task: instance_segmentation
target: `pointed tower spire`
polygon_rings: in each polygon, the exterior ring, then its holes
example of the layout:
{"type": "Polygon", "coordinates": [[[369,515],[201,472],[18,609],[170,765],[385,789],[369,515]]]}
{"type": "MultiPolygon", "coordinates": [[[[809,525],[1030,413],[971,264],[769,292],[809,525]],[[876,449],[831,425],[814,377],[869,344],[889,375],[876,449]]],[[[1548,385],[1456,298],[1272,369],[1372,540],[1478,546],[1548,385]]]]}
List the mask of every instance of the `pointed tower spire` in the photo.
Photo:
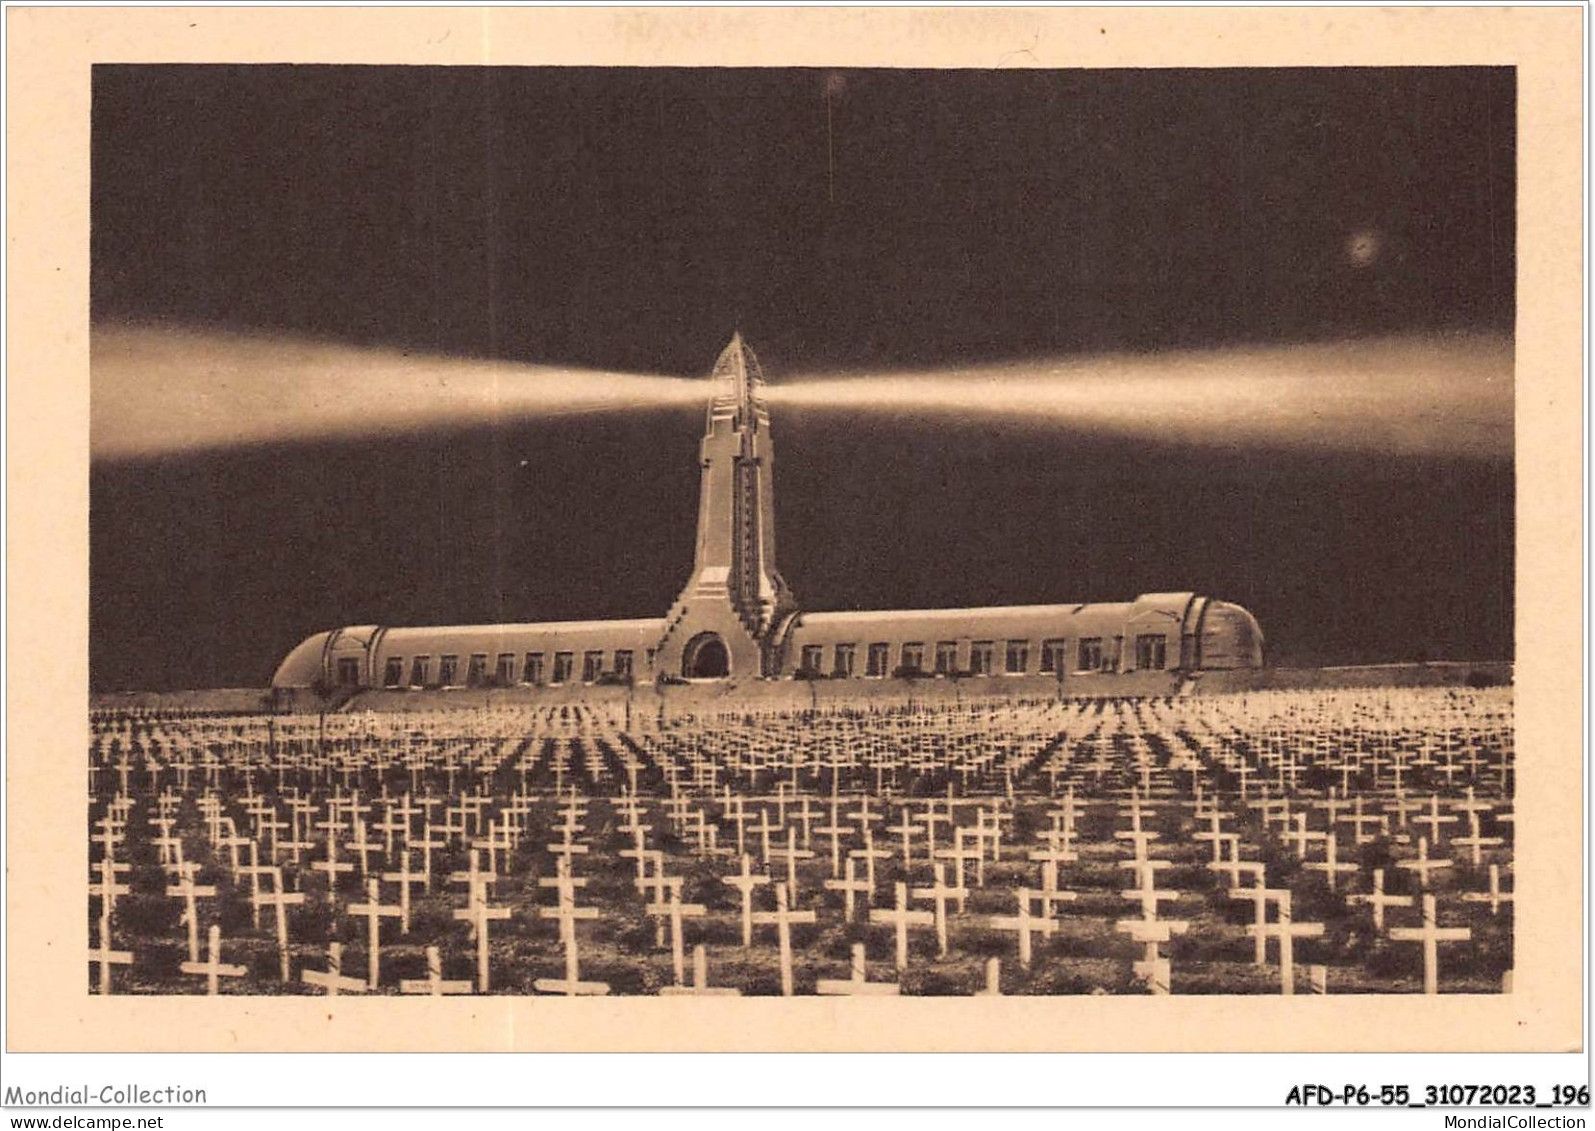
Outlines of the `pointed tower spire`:
{"type": "Polygon", "coordinates": [[[716,387],[709,409],[709,432],[713,431],[714,421],[718,418],[731,420],[733,428],[757,428],[761,425],[768,427],[769,420],[762,394],[764,380],[757,359],[737,330],[719,356],[711,375],[716,387]]]}

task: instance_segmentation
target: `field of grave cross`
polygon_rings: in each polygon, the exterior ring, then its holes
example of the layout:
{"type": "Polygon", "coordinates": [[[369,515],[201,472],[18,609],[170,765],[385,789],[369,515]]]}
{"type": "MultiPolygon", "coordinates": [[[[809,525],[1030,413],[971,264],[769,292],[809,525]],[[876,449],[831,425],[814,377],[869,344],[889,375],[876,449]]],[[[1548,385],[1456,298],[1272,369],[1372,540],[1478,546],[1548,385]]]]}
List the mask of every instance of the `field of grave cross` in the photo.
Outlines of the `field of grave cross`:
{"type": "Polygon", "coordinates": [[[1492,993],[1510,989],[1513,946],[1513,731],[1510,687],[1269,691],[1137,700],[1009,701],[635,719],[595,702],[391,713],[244,715],[120,709],[94,712],[89,767],[88,977],[95,992],[124,994],[921,995],[1492,993]]]}

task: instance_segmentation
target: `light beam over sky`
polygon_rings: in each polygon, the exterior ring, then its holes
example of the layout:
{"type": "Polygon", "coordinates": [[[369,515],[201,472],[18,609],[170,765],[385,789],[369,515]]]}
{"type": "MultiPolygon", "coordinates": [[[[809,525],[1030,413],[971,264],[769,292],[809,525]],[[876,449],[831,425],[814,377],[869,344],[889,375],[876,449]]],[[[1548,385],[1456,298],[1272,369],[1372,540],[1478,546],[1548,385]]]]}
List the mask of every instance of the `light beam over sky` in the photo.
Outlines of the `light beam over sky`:
{"type": "Polygon", "coordinates": [[[703,382],[575,368],[447,358],[330,343],[151,326],[95,328],[91,348],[91,451],[95,458],[120,459],[263,444],[422,431],[488,422],[694,403],[705,396],[703,382]]]}
{"type": "MultiPolygon", "coordinates": [[[[1513,359],[1509,340],[1476,335],[1013,361],[925,371],[799,375],[766,387],[774,406],[941,419],[989,420],[1004,427],[1055,428],[1212,446],[1336,450],[1500,458],[1512,453],[1513,359]]],[[[94,458],[114,460],[263,444],[434,430],[481,423],[690,405],[703,402],[710,392],[704,380],[503,362],[431,357],[388,350],[150,326],[97,328],[93,337],[91,437],[94,458]]]]}
{"type": "Polygon", "coordinates": [[[935,414],[1162,439],[1198,445],[1506,457],[1513,451],[1513,351],[1506,338],[1467,335],[1099,356],[989,364],[960,369],[796,381],[769,389],[770,399],[781,404],[916,415],[935,414]]]}

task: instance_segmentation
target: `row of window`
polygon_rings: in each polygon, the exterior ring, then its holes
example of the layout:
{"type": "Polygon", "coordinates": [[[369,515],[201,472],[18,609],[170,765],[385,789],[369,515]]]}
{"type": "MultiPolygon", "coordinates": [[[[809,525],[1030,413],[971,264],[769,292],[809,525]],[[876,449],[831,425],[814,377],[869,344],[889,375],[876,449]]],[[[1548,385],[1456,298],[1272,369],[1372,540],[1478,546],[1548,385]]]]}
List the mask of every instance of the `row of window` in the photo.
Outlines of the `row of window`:
{"type": "MultiPolygon", "coordinates": [[[[920,641],[901,644],[895,669],[892,665],[892,644],[885,642],[870,643],[866,648],[864,675],[869,678],[883,678],[896,672],[947,675],[960,672],[974,676],[1030,673],[1031,640],[1004,641],[1001,669],[997,660],[998,641],[977,641],[970,643],[967,669],[959,668],[959,642],[942,640],[934,645],[931,667],[926,666],[926,644],[920,641]]],[[[1049,639],[1040,642],[1039,673],[1116,671],[1119,667],[1123,638],[1087,637],[1074,641],[1074,662],[1071,670],[1069,640],[1049,639]]],[[[831,646],[831,665],[827,672],[825,645],[805,645],[800,652],[799,672],[805,675],[848,679],[856,674],[857,644],[841,643],[831,646]]],[[[1135,665],[1138,670],[1163,670],[1167,665],[1167,640],[1162,634],[1146,634],[1135,637],[1135,665]]]]}
{"type": "MultiPolygon", "coordinates": [[[[439,686],[481,686],[488,682],[488,653],[470,654],[463,681],[460,674],[460,656],[456,653],[439,655],[435,674],[431,655],[418,655],[408,658],[408,678],[406,682],[406,657],[389,656],[384,665],[383,686],[389,688],[439,686]]],[[[545,653],[498,653],[492,681],[498,685],[547,683],[558,684],[570,682],[573,677],[576,653],[564,650],[553,653],[551,666],[545,665],[545,653]]],[[[581,682],[594,683],[608,677],[621,682],[631,679],[633,674],[633,651],[615,650],[611,666],[606,668],[604,650],[590,650],[582,653],[581,682]]],[[[358,664],[346,673],[340,661],[339,682],[358,683],[358,664]]]]}
{"type": "MultiPolygon", "coordinates": [[[[899,646],[896,666],[892,664],[892,643],[871,642],[864,651],[864,675],[870,679],[905,673],[944,675],[959,673],[972,676],[1029,673],[1033,643],[1027,639],[1005,641],[999,670],[996,641],[975,641],[970,644],[967,669],[959,668],[959,642],[936,642],[927,668],[925,643],[908,641],[899,646]]],[[[384,663],[383,687],[478,686],[488,683],[488,653],[471,654],[462,680],[459,654],[441,654],[434,673],[432,655],[400,656],[389,656],[384,663]]],[[[1044,639],[1039,648],[1039,673],[1117,671],[1124,638],[1086,637],[1074,641],[1071,667],[1070,640],[1044,639]]],[[[572,682],[576,652],[554,651],[551,665],[545,665],[544,651],[497,654],[492,681],[499,685],[572,682]]],[[[851,679],[857,673],[857,644],[840,643],[830,646],[830,667],[826,669],[826,646],[806,645],[801,648],[799,670],[801,675],[851,679]]],[[[624,683],[634,676],[632,650],[615,650],[607,668],[603,649],[582,652],[581,682],[594,683],[608,678],[624,683]]],[[[1167,665],[1167,641],[1162,634],[1146,634],[1135,637],[1135,667],[1139,670],[1163,670],[1167,665]]],[[[360,659],[342,656],[337,665],[338,682],[353,686],[360,682],[360,659]]]]}

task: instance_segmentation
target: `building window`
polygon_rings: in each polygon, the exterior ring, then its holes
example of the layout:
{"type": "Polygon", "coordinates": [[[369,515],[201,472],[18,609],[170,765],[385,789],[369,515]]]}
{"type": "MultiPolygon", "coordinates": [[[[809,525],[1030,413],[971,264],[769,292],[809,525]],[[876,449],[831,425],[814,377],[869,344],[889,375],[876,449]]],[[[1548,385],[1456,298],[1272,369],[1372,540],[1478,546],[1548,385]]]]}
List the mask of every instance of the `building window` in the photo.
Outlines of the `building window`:
{"type": "Polygon", "coordinates": [[[866,675],[872,678],[880,678],[888,675],[890,647],[888,643],[878,642],[868,645],[866,675]]]}
{"type": "Polygon", "coordinates": [[[1096,671],[1100,669],[1103,661],[1103,651],[1101,638],[1081,638],[1078,643],[1078,658],[1077,671],[1096,671]]]}
{"type": "Polygon", "coordinates": [[[458,681],[458,655],[448,654],[440,657],[439,682],[442,686],[455,686],[458,681]]]}
{"type": "Polygon", "coordinates": [[[802,647],[800,661],[800,669],[806,674],[815,675],[820,672],[823,661],[823,648],[818,645],[806,645],[802,647]]]}
{"type": "Polygon", "coordinates": [[[969,671],[974,675],[988,675],[993,673],[994,667],[994,641],[975,641],[971,646],[969,671]]]}
{"type": "Polygon", "coordinates": [[[924,645],[920,642],[909,642],[902,646],[900,667],[903,671],[915,673],[924,672],[924,645]]]}
{"type": "Polygon", "coordinates": [[[384,674],[384,686],[390,688],[396,688],[400,686],[403,678],[403,657],[390,657],[385,661],[384,674]]]}
{"type": "Polygon", "coordinates": [[[1023,674],[1028,670],[1029,652],[1029,642],[1024,640],[1009,640],[1007,644],[1005,669],[1008,674],[1023,674]]]}
{"type": "Polygon", "coordinates": [[[429,666],[430,656],[421,655],[413,658],[411,667],[410,686],[418,688],[424,687],[428,685],[429,666]]]}
{"type": "Polygon", "coordinates": [[[515,654],[511,653],[500,653],[497,658],[497,663],[495,677],[497,683],[501,686],[507,686],[514,683],[515,654]]]}
{"type": "Polygon", "coordinates": [[[481,653],[471,655],[468,668],[467,683],[471,686],[479,686],[486,682],[487,670],[487,654],[481,653]]]}
{"type": "Polygon", "coordinates": [[[614,673],[617,678],[623,681],[629,681],[633,675],[633,653],[629,650],[617,650],[614,659],[614,673]]]}
{"type": "Polygon", "coordinates": [[[544,655],[540,652],[529,652],[525,654],[522,673],[522,682],[530,684],[541,683],[543,679],[544,655]]]}
{"type": "Polygon", "coordinates": [[[938,675],[946,675],[956,671],[958,646],[956,642],[943,641],[937,643],[935,651],[935,662],[934,673],[938,675]]]}
{"type": "Polygon", "coordinates": [[[602,673],[603,661],[603,651],[594,651],[584,652],[583,675],[583,682],[590,683],[597,681],[602,673]]]}
{"type": "Polygon", "coordinates": [[[1159,634],[1137,635],[1136,642],[1136,668],[1144,670],[1163,670],[1166,665],[1166,638],[1159,634]]]}
{"type": "Polygon", "coordinates": [[[343,657],[338,659],[336,668],[338,684],[345,686],[351,686],[358,685],[360,681],[360,661],[358,657],[343,657]]]}
{"type": "Polygon", "coordinates": [[[551,682],[556,684],[565,683],[570,679],[573,666],[573,652],[555,652],[551,682]]]}
{"type": "Polygon", "coordinates": [[[833,676],[837,678],[850,678],[854,675],[856,645],[850,643],[836,645],[834,651],[834,657],[833,676]]]}

